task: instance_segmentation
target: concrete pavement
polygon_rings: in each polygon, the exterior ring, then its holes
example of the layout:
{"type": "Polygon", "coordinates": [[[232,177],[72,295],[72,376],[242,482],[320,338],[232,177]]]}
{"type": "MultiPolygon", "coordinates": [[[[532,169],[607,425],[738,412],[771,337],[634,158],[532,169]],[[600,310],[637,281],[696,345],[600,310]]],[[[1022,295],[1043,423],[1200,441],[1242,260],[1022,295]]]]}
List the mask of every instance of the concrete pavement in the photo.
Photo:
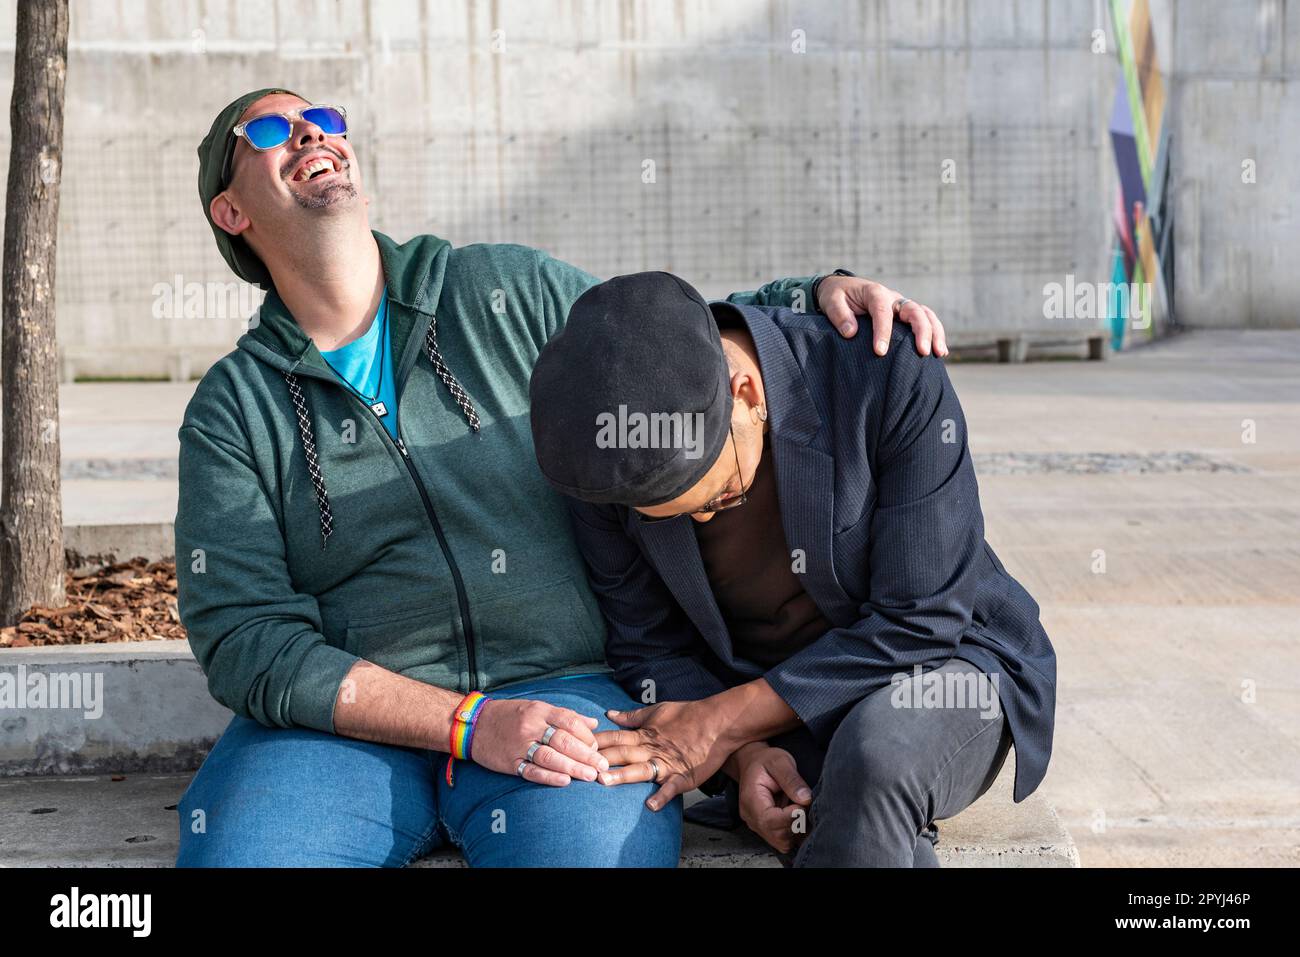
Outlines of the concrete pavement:
{"type": "MultiPolygon", "coordinates": [[[[79,867],[168,867],[175,861],[178,845],[177,805],[192,775],[184,774],[0,778],[0,866],[79,867]]],[[[939,842],[935,851],[943,867],[1005,867],[1066,868],[1079,866],[1077,852],[1057,816],[1038,793],[1018,804],[1011,803],[1012,775],[1008,764],[988,792],[954,819],[938,822],[939,842]]],[[[743,828],[725,831],[689,823],[684,824],[681,867],[779,867],[779,862],[763,842],[743,828]]],[[[459,851],[447,846],[416,862],[413,866],[440,868],[465,866],[459,851]]],[[[686,804],[703,796],[693,791],[686,804]]]]}
{"type": "MultiPolygon", "coordinates": [[[[989,539],[1007,566],[1036,597],[1059,657],[1058,721],[1052,765],[1042,790],[1072,832],[1085,865],[1300,865],[1300,331],[1203,331],[1176,337],[1100,363],[1047,362],[1018,365],[949,364],[971,431],[989,539]]],[[[176,486],[165,465],[175,457],[177,424],[194,384],[68,384],[61,392],[67,523],[168,522],[174,515],[176,486]]]]}
{"type": "Polygon", "coordinates": [[[1078,842],[1083,865],[1300,865],[1300,332],[1203,332],[1175,338],[1100,364],[1066,363],[953,367],[977,457],[994,453],[1197,452],[1205,459],[1242,469],[1086,474],[980,474],[988,538],[1007,566],[1035,596],[1058,653],[1058,720],[1053,762],[1043,788],[1078,842]]]}

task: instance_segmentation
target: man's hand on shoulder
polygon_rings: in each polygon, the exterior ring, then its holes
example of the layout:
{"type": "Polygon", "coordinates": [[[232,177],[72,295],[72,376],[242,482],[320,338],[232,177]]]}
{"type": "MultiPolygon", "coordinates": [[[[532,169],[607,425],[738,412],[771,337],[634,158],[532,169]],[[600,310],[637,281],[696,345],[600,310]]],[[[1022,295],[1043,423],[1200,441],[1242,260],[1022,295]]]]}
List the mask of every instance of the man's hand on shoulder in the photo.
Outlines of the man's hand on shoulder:
{"type": "Polygon", "coordinates": [[[944,328],[933,310],[878,282],[854,276],[829,275],[822,278],[817,285],[818,306],[845,338],[852,338],[858,331],[857,315],[869,315],[871,319],[874,350],[879,356],[887,353],[894,319],[911,326],[917,353],[923,355],[947,356],[948,352],[944,328]]]}

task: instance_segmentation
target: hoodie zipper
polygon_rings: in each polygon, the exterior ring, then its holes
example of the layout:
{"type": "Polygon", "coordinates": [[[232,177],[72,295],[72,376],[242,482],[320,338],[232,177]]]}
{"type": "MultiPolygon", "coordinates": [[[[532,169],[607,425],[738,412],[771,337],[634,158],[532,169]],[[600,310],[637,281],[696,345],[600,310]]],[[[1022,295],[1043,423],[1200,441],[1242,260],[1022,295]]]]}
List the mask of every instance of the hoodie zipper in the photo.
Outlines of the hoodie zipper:
{"type": "MultiPolygon", "coordinates": [[[[368,404],[360,402],[376,421],[384,438],[394,444],[415,484],[447,565],[452,576],[464,630],[466,655],[470,690],[474,690],[478,683],[478,677],[473,628],[468,599],[462,576],[423,482],[400,435],[395,438],[390,434],[380,418],[368,404]]],[[[349,389],[345,390],[350,397],[357,398],[349,389]]]]}
{"type": "MultiPolygon", "coordinates": [[[[470,690],[477,688],[478,680],[473,628],[466,591],[461,573],[451,551],[426,489],[410,457],[408,449],[399,437],[394,442],[415,483],[453,579],[459,608],[464,628],[465,643],[470,690]]],[[[381,423],[380,427],[387,436],[387,430],[381,423]]]]}

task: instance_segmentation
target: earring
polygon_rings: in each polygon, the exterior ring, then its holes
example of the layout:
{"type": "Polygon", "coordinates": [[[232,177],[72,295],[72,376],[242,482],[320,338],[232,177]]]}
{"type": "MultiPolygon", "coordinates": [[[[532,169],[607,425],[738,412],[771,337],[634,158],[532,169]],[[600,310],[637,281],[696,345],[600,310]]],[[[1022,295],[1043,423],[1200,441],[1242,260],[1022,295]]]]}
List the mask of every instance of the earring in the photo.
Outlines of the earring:
{"type": "Polygon", "coordinates": [[[767,417],[767,412],[765,407],[758,407],[757,410],[758,421],[766,421],[767,417]]]}

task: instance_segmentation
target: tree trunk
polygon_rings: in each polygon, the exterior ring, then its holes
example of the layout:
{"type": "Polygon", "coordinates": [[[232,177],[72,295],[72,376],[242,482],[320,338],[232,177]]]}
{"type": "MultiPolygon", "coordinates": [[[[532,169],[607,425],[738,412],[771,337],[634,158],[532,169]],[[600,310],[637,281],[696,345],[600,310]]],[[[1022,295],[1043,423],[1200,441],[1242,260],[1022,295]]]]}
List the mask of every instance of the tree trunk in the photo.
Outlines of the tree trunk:
{"type": "Polygon", "coordinates": [[[55,267],[69,19],[68,0],[25,0],[18,4],[13,87],[10,115],[12,135],[6,200],[3,248],[3,322],[0,328],[0,396],[3,400],[2,441],[0,445],[0,625],[9,625],[34,604],[60,606],[65,603],[59,443],[58,357],[55,324],[55,267]]]}

